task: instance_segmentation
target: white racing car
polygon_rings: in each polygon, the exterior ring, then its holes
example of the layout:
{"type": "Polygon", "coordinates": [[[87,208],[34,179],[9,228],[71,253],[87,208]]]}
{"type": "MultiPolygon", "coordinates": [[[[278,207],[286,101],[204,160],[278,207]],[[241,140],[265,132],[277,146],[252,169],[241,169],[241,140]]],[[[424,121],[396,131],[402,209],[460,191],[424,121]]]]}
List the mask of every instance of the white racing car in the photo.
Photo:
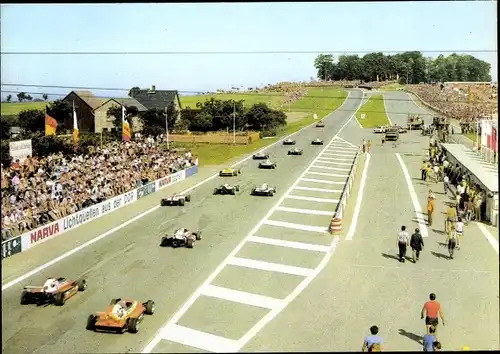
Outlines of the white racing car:
{"type": "Polygon", "coordinates": [[[180,228],[175,231],[173,235],[169,236],[169,235],[162,237],[160,247],[169,247],[176,248],[180,247],[193,248],[195,241],[201,240],[201,231],[194,232],[189,230],[185,228],[180,228]]]}
{"type": "Polygon", "coordinates": [[[176,193],[171,196],[166,198],[161,199],[161,206],[173,206],[177,205],[184,206],[186,202],[190,202],[191,198],[190,199],[190,195],[181,195],[176,193]]]}
{"type": "Polygon", "coordinates": [[[252,188],[251,195],[258,196],[273,196],[277,189],[275,188],[277,187],[270,186],[265,183],[260,186],[256,186],[252,188]]]}
{"type": "Polygon", "coordinates": [[[386,128],[383,126],[377,126],[379,127],[375,127],[373,131],[375,133],[377,133],[382,134],[386,132],[386,128]]]}

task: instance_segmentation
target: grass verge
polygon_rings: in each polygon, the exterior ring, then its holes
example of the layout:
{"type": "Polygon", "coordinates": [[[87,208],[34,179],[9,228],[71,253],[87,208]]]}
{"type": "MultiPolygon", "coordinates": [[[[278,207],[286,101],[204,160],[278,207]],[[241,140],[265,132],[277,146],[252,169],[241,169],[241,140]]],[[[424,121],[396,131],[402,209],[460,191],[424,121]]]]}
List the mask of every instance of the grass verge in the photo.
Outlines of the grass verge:
{"type": "Polygon", "coordinates": [[[51,102],[8,102],[10,103],[4,102],[0,103],[1,110],[1,115],[9,116],[13,116],[18,115],[21,111],[33,109],[45,109],[45,106],[51,102]]]}
{"type": "Polygon", "coordinates": [[[199,158],[199,163],[201,167],[206,166],[220,165],[232,160],[251,153],[275,142],[284,136],[291,134],[310,124],[314,123],[313,113],[317,114],[319,119],[324,117],[341,106],[347,97],[347,92],[341,89],[325,88],[309,90],[307,95],[290,106],[292,111],[309,112],[306,118],[291,122],[276,137],[261,139],[251,144],[245,145],[212,144],[206,143],[172,143],[170,148],[183,148],[191,150],[192,154],[199,158]]]}
{"type": "Polygon", "coordinates": [[[379,126],[384,126],[390,124],[387,116],[385,112],[384,101],[383,95],[374,95],[357,111],[356,117],[363,128],[373,128],[379,126]],[[361,118],[364,113],[364,119],[361,118]]]}

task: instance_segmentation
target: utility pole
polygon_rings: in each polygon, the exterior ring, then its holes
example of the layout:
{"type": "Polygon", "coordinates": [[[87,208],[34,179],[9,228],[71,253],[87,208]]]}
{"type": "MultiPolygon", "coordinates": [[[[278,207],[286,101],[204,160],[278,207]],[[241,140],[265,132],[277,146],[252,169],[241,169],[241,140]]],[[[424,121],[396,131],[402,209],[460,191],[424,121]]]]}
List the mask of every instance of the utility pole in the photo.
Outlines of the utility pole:
{"type": "Polygon", "coordinates": [[[235,121],[236,115],[235,102],[233,102],[233,144],[237,143],[236,142],[235,135],[235,121]]]}
{"type": "Polygon", "coordinates": [[[168,151],[169,149],[169,138],[168,121],[168,106],[166,106],[165,109],[165,115],[166,119],[165,123],[166,129],[167,148],[168,151]]]}

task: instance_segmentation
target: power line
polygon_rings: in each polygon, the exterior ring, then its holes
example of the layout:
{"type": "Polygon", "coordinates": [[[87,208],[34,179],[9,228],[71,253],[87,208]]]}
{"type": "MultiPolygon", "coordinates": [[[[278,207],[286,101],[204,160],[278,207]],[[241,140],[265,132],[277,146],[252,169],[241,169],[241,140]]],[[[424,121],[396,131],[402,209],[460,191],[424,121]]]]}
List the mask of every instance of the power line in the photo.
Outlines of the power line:
{"type": "MultiPolygon", "coordinates": [[[[261,55],[284,54],[347,54],[363,54],[379,52],[386,53],[399,53],[415,51],[407,49],[401,50],[378,50],[345,50],[341,51],[327,50],[305,51],[267,51],[263,50],[247,51],[1,51],[0,55],[261,55]]],[[[497,49],[430,49],[428,50],[417,50],[423,53],[497,53],[497,49]]]]}

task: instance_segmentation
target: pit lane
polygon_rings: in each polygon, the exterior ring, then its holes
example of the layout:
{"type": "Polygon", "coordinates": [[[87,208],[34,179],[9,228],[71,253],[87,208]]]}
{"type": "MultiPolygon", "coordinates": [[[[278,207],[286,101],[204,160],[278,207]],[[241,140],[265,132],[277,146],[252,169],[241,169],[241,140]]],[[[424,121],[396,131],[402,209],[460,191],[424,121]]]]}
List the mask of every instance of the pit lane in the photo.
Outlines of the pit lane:
{"type": "MultiPolygon", "coordinates": [[[[241,165],[242,175],[231,178],[216,178],[191,191],[192,201],[184,207],[167,207],[158,209],[102,240],[63,260],[3,292],[2,301],[2,343],[4,351],[20,353],[125,352],[138,352],[143,348],[167,318],[171,316],[276,202],[323,148],[310,145],[311,140],[318,137],[328,142],[358,107],[363,95],[358,91],[353,91],[345,104],[325,120],[326,128],[310,127],[296,134],[297,146],[304,149],[303,156],[286,156],[289,147],[278,144],[268,150],[278,165],[276,170],[258,170],[256,161],[248,160],[241,165]],[[113,297],[128,297],[143,301],[150,299],[156,301],[156,314],[145,319],[138,334],[112,335],[85,331],[86,317],[92,312],[102,310],[113,297]],[[88,290],[75,296],[63,307],[20,306],[19,297],[23,285],[39,285],[49,276],[65,276],[69,278],[86,277],[89,284],[88,290]],[[173,231],[177,226],[203,230],[203,239],[191,250],[162,248],[158,246],[161,234],[173,231]],[[278,186],[278,192],[274,198],[259,198],[248,195],[252,186],[263,182],[278,186]],[[226,181],[233,184],[239,184],[242,190],[237,196],[212,196],[213,188],[226,181]]],[[[91,223],[27,252],[4,262],[3,266],[10,280],[76,246],[102,233],[101,229],[110,221],[97,220],[91,223]]],[[[126,219],[131,217],[131,211],[115,212],[110,217],[126,219]]],[[[157,204],[161,195],[152,195],[146,203],[157,204]]]]}

